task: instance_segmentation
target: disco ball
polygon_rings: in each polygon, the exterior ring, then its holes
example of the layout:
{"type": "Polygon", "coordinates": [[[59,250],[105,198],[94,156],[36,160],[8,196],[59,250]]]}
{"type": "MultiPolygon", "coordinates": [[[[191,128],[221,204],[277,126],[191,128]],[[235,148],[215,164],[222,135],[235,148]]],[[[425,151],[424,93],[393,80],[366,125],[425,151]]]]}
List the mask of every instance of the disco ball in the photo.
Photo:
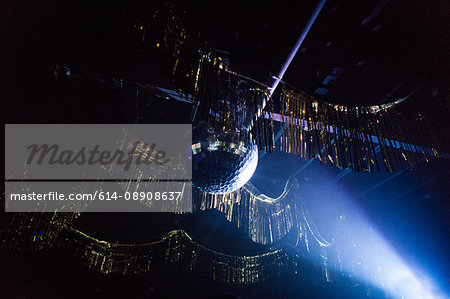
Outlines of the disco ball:
{"type": "Polygon", "coordinates": [[[256,168],[258,161],[258,150],[256,145],[254,145],[248,133],[242,132],[230,131],[223,133],[205,125],[200,125],[194,129],[193,134],[192,157],[192,174],[193,184],[202,191],[213,194],[221,194],[233,192],[243,186],[252,176],[256,168]]]}

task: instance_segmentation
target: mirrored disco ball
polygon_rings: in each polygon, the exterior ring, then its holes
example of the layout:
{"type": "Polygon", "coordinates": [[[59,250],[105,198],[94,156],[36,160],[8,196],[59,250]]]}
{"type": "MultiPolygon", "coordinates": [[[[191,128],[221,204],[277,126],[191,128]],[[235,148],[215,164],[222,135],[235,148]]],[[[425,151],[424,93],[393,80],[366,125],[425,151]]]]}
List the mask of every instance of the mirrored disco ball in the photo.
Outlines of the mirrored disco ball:
{"type": "MultiPolygon", "coordinates": [[[[243,138],[239,138],[239,132],[216,132],[214,129],[203,124],[195,128],[193,132],[192,159],[192,174],[193,184],[202,191],[214,194],[220,194],[232,192],[243,186],[252,176],[256,168],[258,161],[258,151],[257,146],[253,144],[250,137],[243,138]]],[[[245,133],[246,136],[250,135],[245,133]]]]}

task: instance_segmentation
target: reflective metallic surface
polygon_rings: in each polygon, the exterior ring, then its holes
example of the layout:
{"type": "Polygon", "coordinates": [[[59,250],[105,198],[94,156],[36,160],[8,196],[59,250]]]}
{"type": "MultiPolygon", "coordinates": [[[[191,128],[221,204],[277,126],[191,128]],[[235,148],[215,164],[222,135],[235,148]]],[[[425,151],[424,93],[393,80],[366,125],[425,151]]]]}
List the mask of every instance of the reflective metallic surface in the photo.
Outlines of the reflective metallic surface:
{"type": "Polygon", "coordinates": [[[229,131],[224,133],[218,132],[205,124],[202,124],[194,129],[193,136],[192,154],[193,184],[202,191],[214,194],[220,194],[233,192],[243,186],[252,176],[256,168],[258,161],[258,151],[257,146],[252,143],[251,138],[245,137],[240,138],[240,132],[235,132],[229,131]]]}

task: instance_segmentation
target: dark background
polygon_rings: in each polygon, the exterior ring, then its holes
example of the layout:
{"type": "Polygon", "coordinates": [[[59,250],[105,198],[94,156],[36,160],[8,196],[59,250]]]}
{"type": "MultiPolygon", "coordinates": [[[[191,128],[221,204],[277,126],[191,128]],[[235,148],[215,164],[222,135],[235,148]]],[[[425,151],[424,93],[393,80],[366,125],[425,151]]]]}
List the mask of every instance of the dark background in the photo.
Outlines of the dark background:
{"type": "MultiPolygon", "coordinates": [[[[312,94],[320,86],[329,90],[325,97],[330,102],[353,105],[365,105],[386,103],[414,92],[409,100],[412,110],[423,109],[442,142],[444,151],[449,152],[449,97],[450,36],[449,23],[450,1],[409,1],[365,1],[328,1],[316,21],[285,76],[285,81],[312,94]],[[325,86],[321,83],[336,66],[342,70],[337,80],[325,86]],[[378,6],[383,7],[379,14],[362,24],[378,6]]],[[[116,94],[106,87],[83,81],[73,84],[55,84],[53,72],[56,62],[76,66],[103,77],[111,77],[124,70],[117,54],[123,45],[118,42],[124,15],[133,15],[136,1],[1,1],[0,6],[0,97],[2,101],[1,116],[5,123],[134,123],[136,114],[134,98],[116,94]]],[[[325,237],[333,236],[333,221],[342,211],[338,205],[333,205],[333,197],[343,190],[352,197],[355,204],[374,224],[405,259],[428,270],[439,285],[448,290],[449,246],[449,160],[440,159],[420,165],[417,169],[393,174],[379,173],[368,174],[352,173],[333,183],[340,170],[327,168],[315,161],[296,174],[302,185],[305,202],[325,237]]],[[[235,286],[218,283],[191,273],[176,273],[170,268],[157,273],[127,277],[103,276],[89,273],[70,261],[70,253],[56,257],[40,256],[18,257],[1,267],[2,285],[0,292],[9,297],[51,297],[91,295],[143,296],[224,295],[251,297],[313,297],[360,298],[365,295],[363,290],[345,285],[320,283],[305,277],[301,284],[284,276],[255,286],[235,286]]],[[[232,69],[263,82],[270,82],[270,74],[277,74],[316,5],[315,1],[179,1],[178,6],[185,10],[185,22],[192,31],[199,31],[212,48],[230,51],[232,69]]],[[[219,213],[203,212],[189,216],[147,215],[86,215],[80,225],[99,237],[111,240],[137,242],[155,237],[173,228],[183,228],[209,247],[233,254],[255,254],[268,249],[252,243],[245,234],[231,225],[219,213]]],[[[307,164],[293,156],[277,153],[262,157],[252,182],[264,192],[276,197],[281,191],[287,178],[307,164]]],[[[185,123],[188,107],[178,103],[157,103],[149,110],[153,121],[185,123]]],[[[6,224],[10,216],[2,214],[2,225],[6,224]]]]}

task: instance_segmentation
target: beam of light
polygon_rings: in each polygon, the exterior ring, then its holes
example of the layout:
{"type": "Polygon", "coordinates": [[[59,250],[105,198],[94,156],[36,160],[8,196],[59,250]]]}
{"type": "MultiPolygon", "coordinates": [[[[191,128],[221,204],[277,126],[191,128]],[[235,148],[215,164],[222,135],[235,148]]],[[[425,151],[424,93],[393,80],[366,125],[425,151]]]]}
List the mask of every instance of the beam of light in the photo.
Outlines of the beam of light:
{"type": "MultiPolygon", "coordinates": [[[[313,13],[298,39],[292,50],[289,55],[285,63],[276,77],[274,76],[275,81],[270,88],[269,93],[270,98],[281,81],[284,75],[299,49],[316,19],[323,7],[327,0],[321,0],[316,7],[313,13]]],[[[256,113],[256,117],[260,117],[266,105],[266,101],[264,101],[261,106],[256,113]]],[[[253,119],[250,124],[250,129],[253,125],[253,119]]]]}
{"type": "Polygon", "coordinates": [[[303,42],[312,26],[323,7],[326,1],[327,0],[321,0],[316,7],[313,13],[304,29],[298,39],[295,45],[278,75],[275,79],[275,81],[272,86],[270,91],[270,95],[272,95],[274,91],[277,87],[295,56],[303,42]]]}
{"type": "MultiPolygon", "coordinates": [[[[350,197],[344,193],[327,190],[316,190],[310,192],[310,198],[317,206],[312,210],[329,209],[343,211],[340,216],[338,228],[334,233],[327,232],[335,237],[330,248],[329,246],[327,263],[331,270],[335,270],[357,279],[385,292],[388,298],[421,298],[425,299],[438,298],[447,298],[443,293],[426,273],[427,269],[419,269],[411,262],[406,261],[374,226],[357,206],[352,202],[350,197]],[[322,203],[318,204],[314,197],[321,197],[322,203]]],[[[323,228],[337,223],[327,215],[321,215],[312,211],[313,219],[323,228]]]]}
{"type": "Polygon", "coordinates": [[[353,221],[348,224],[347,231],[352,233],[355,237],[340,244],[343,249],[342,254],[343,261],[342,266],[343,271],[356,276],[370,284],[387,292],[391,295],[397,298],[444,298],[433,285],[430,279],[424,275],[419,274],[416,270],[397,254],[395,250],[382,236],[379,232],[375,229],[365,220],[361,218],[354,217],[353,221]]]}

